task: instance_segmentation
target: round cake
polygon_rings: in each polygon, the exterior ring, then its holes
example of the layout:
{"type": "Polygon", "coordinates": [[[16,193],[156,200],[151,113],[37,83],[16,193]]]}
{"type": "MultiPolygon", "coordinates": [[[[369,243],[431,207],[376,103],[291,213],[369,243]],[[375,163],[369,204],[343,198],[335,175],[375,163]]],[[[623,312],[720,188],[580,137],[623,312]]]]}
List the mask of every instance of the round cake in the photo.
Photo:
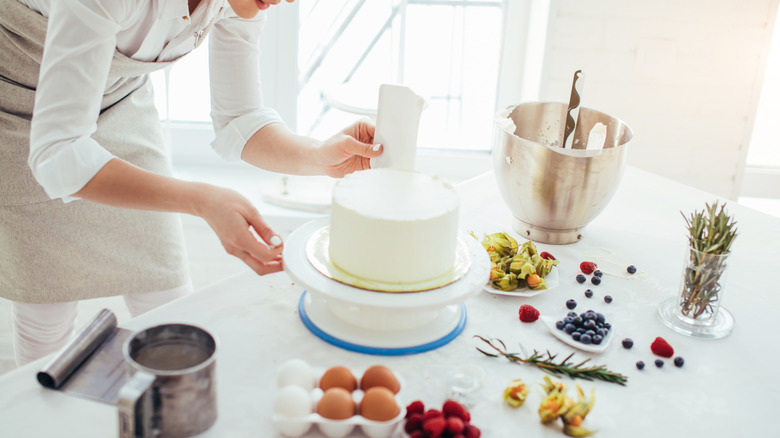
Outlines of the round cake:
{"type": "Polygon", "coordinates": [[[453,268],[457,243],[459,198],[452,186],[437,177],[413,171],[385,168],[354,172],[339,181],[334,187],[331,211],[328,251],[331,262],[340,269],[356,277],[380,282],[410,284],[434,279],[447,273],[453,268]]]}

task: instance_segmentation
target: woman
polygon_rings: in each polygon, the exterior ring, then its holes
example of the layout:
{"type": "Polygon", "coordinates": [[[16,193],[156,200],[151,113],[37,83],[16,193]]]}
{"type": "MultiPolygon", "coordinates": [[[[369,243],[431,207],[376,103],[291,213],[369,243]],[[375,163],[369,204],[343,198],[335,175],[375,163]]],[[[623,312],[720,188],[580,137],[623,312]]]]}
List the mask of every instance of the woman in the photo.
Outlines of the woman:
{"type": "Polygon", "coordinates": [[[0,295],[13,301],[14,348],[19,365],[60,349],[74,334],[77,300],[122,294],[133,316],[192,291],[188,272],[178,212],[205,218],[228,251],[261,275],[282,270],[282,243],[248,200],[229,189],[173,179],[153,101],[149,72],[163,68],[195,48],[209,35],[212,117],[217,137],[212,144],[219,155],[232,160],[240,159],[267,170],[296,174],[324,174],[337,177],[369,167],[369,159],[382,153],[380,147],[372,147],[374,127],[361,121],[322,143],[290,132],[276,112],[262,106],[259,84],[259,40],[265,10],[279,0],[0,0],[0,271],[0,295]]]}

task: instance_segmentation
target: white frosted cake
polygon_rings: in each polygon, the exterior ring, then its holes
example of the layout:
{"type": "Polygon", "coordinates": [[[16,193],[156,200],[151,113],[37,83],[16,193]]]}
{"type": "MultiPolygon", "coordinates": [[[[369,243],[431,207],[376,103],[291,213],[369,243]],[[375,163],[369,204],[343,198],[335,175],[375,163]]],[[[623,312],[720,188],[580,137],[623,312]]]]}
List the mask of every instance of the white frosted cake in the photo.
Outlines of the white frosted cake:
{"type": "Polygon", "coordinates": [[[328,251],[331,262],[340,269],[358,278],[388,283],[418,283],[444,275],[454,267],[457,239],[459,198],[452,186],[436,177],[417,172],[397,169],[383,168],[356,172],[348,175],[335,185],[332,200],[328,251]]]}

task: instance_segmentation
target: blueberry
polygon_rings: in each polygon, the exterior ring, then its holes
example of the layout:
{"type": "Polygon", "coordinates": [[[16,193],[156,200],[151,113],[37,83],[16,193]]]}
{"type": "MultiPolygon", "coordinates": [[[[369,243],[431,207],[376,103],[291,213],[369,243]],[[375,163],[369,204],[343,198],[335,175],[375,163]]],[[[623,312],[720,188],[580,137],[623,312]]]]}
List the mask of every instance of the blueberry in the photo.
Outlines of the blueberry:
{"type": "Polygon", "coordinates": [[[566,306],[568,309],[572,309],[576,308],[577,304],[575,300],[573,299],[568,299],[570,300],[566,301],[566,306]]]}
{"type": "Polygon", "coordinates": [[[643,369],[645,365],[643,361],[638,361],[636,364],[637,369],[641,370],[643,369]]]}
{"type": "Polygon", "coordinates": [[[592,337],[592,342],[594,345],[598,345],[602,343],[603,338],[601,335],[597,334],[593,336],[592,337]]]}
{"type": "Polygon", "coordinates": [[[631,349],[633,345],[633,340],[629,338],[626,338],[622,340],[622,344],[625,349],[631,349]]]}
{"type": "Polygon", "coordinates": [[[664,363],[663,360],[659,359],[656,359],[655,361],[655,365],[659,368],[663,367],[664,363]]]}
{"type": "Polygon", "coordinates": [[[587,289],[584,293],[584,294],[587,298],[591,298],[593,295],[593,291],[589,289],[587,289]]]}
{"type": "Polygon", "coordinates": [[[575,317],[572,323],[576,325],[577,326],[582,326],[584,321],[583,320],[580,316],[576,316],[578,317],[575,317]]]}
{"type": "Polygon", "coordinates": [[[571,316],[568,316],[563,319],[564,323],[567,324],[573,323],[575,317],[571,316]]]}
{"type": "Polygon", "coordinates": [[[581,327],[580,327],[576,329],[576,333],[577,332],[582,334],[586,332],[586,329],[581,327]]]}
{"type": "Polygon", "coordinates": [[[556,328],[560,330],[564,330],[563,329],[565,325],[564,321],[561,320],[556,322],[556,328]]]}
{"type": "Polygon", "coordinates": [[[595,285],[599,285],[600,284],[602,280],[600,276],[593,276],[591,279],[591,283],[595,285]]]}
{"type": "Polygon", "coordinates": [[[596,334],[600,336],[604,337],[607,335],[608,331],[602,328],[598,328],[596,331],[596,334]]]}
{"type": "Polygon", "coordinates": [[[595,319],[595,314],[591,312],[583,312],[580,316],[584,321],[591,320],[595,319]]]}
{"type": "Polygon", "coordinates": [[[578,332],[574,332],[573,334],[572,332],[572,339],[575,341],[580,341],[582,334],[578,332]]]}
{"type": "Polygon", "coordinates": [[[607,295],[604,297],[604,301],[607,303],[611,303],[613,299],[612,298],[610,295],[607,295]]]}
{"type": "Polygon", "coordinates": [[[569,334],[573,333],[576,329],[576,327],[572,324],[566,324],[564,327],[564,331],[569,334]]]}
{"type": "Polygon", "coordinates": [[[585,282],[586,281],[586,277],[582,274],[578,274],[576,277],[576,281],[581,284],[585,282]]]}
{"type": "Polygon", "coordinates": [[[684,360],[683,358],[678,356],[674,360],[674,365],[677,367],[682,367],[684,364],[684,360]]]}
{"type": "Polygon", "coordinates": [[[573,317],[577,317],[579,315],[575,312],[572,311],[568,313],[567,316],[571,316],[573,319],[573,317]]]}
{"type": "Polygon", "coordinates": [[[604,315],[600,313],[596,313],[596,322],[599,323],[606,324],[606,320],[604,315]]]}
{"type": "Polygon", "coordinates": [[[627,268],[627,272],[631,274],[637,273],[636,272],[637,270],[635,266],[633,265],[629,265],[627,268]]]}
{"type": "Polygon", "coordinates": [[[593,272],[593,275],[597,277],[602,277],[603,273],[601,272],[603,271],[597,270],[593,272]]]}
{"type": "Polygon", "coordinates": [[[596,335],[595,331],[593,330],[587,330],[586,329],[585,334],[592,336],[591,337],[596,335]]]}
{"type": "Polygon", "coordinates": [[[596,323],[593,319],[588,319],[583,325],[584,328],[594,330],[596,329],[596,323]]]}
{"type": "Polygon", "coordinates": [[[582,334],[579,341],[584,344],[591,344],[592,340],[592,338],[591,336],[587,334],[582,334]]]}
{"type": "Polygon", "coordinates": [[[606,322],[603,324],[603,328],[607,329],[605,330],[610,330],[611,328],[611,324],[607,322],[606,322]]]}

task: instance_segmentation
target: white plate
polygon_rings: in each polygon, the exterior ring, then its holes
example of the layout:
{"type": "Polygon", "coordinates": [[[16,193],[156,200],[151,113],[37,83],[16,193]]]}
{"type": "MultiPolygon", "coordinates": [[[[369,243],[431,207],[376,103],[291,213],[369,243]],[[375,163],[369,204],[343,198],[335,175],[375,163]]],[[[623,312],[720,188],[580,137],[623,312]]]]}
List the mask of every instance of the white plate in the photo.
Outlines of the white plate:
{"type": "MultiPolygon", "coordinates": [[[[555,337],[567,344],[581,350],[593,353],[600,353],[605,351],[609,346],[613,337],[614,326],[608,331],[607,336],[603,338],[602,343],[598,345],[586,344],[573,340],[571,336],[564,331],[557,329],[555,325],[558,320],[565,318],[565,315],[560,318],[555,318],[548,316],[543,316],[540,318],[544,324],[555,337]]],[[[604,314],[608,322],[610,322],[608,315],[604,314]]]]}
{"type": "Polygon", "coordinates": [[[527,287],[519,288],[512,291],[504,291],[493,288],[492,283],[490,281],[484,286],[483,290],[489,293],[493,294],[509,296],[532,297],[546,292],[559,286],[558,269],[556,265],[545,278],[548,286],[544,289],[539,289],[535,290],[527,287]]]}

